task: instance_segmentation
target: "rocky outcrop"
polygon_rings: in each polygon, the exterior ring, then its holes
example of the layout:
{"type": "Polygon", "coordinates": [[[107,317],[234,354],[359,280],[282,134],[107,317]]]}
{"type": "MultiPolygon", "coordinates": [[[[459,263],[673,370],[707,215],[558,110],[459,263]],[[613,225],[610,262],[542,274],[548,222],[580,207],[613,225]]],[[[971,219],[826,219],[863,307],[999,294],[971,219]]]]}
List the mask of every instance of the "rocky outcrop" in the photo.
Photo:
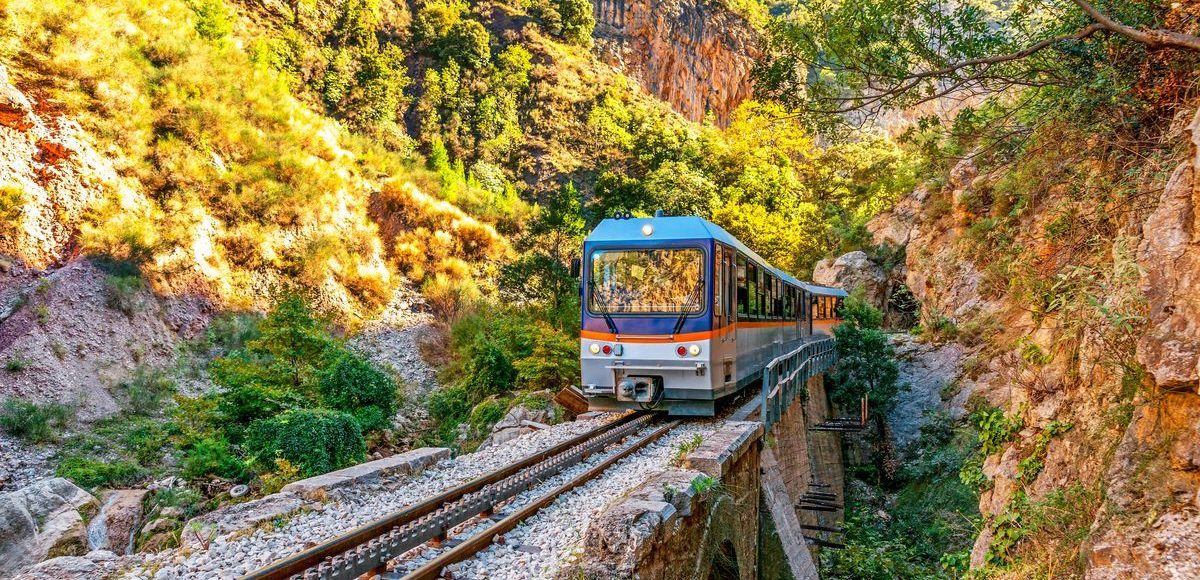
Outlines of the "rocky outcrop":
{"type": "Polygon", "coordinates": [[[850,292],[861,291],[868,302],[879,308],[886,308],[889,288],[888,274],[863,251],[853,251],[835,259],[829,258],[818,261],[814,266],[813,281],[818,284],[842,288],[850,292]]]}
{"type": "Polygon", "coordinates": [[[95,510],[96,500],[92,495],[63,478],[51,478],[0,496],[0,576],[10,575],[25,567],[49,557],[85,554],[87,549],[84,513],[95,510]]]}
{"type": "Polygon", "coordinates": [[[88,421],[112,415],[118,411],[122,403],[119,384],[130,376],[138,365],[162,368],[173,362],[179,337],[162,315],[161,304],[147,289],[115,290],[109,287],[108,275],[88,260],[77,260],[43,277],[27,279],[20,295],[21,305],[9,318],[0,321],[0,360],[21,359],[26,362],[19,371],[0,370],[0,397],[20,397],[40,402],[57,402],[78,406],[78,418],[88,421]],[[128,313],[111,307],[115,292],[123,292],[120,297],[128,313]]]}
{"type": "Polygon", "coordinates": [[[516,438],[547,427],[550,420],[550,412],[546,409],[532,409],[522,405],[517,405],[508,411],[504,417],[493,426],[490,435],[480,444],[479,449],[483,449],[490,446],[503,444],[516,438]]]}
{"type": "Polygon", "coordinates": [[[594,4],[594,13],[597,23],[594,34],[598,52],[602,59],[640,82],[647,91],[667,102],[688,119],[699,121],[711,112],[719,125],[725,125],[738,104],[752,96],[751,73],[759,52],[759,35],[746,20],[719,3],[702,0],[597,0],[594,4]]]}
{"type": "Polygon", "coordinates": [[[1163,190],[1157,207],[1143,225],[1143,239],[1138,249],[1137,260],[1142,269],[1140,288],[1149,302],[1147,330],[1138,343],[1137,358],[1154,376],[1157,385],[1163,388],[1196,391],[1200,377],[1200,291],[1200,214],[1200,186],[1196,179],[1197,168],[1200,164],[1200,110],[1190,125],[1192,157],[1179,165],[1163,190]]]}
{"type": "Polygon", "coordinates": [[[53,558],[40,563],[21,574],[14,577],[13,580],[91,580],[108,577],[119,569],[122,561],[118,556],[107,550],[94,550],[82,556],[62,556],[53,558]]]}
{"type": "Polygon", "coordinates": [[[40,115],[28,98],[9,81],[7,70],[0,66],[0,195],[17,204],[10,215],[0,215],[0,255],[13,256],[28,265],[40,269],[64,261],[76,249],[75,242],[86,212],[110,198],[128,203],[131,214],[139,210],[135,205],[145,199],[134,192],[128,180],[120,176],[111,164],[92,149],[78,123],[64,117],[40,115]]]}
{"type": "Polygon", "coordinates": [[[256,526],[260,523],[287,517],[298,512],[303,508],[317,505],[292,493],[276,493],[257,500],[227,506],[192,519],[183,528],[181,542],[183,546],[193,548],[206,547],[217,538],[256,526]]]}
{"type": "Polygon", "coordinates": [[[148,491],[127,489],[125,490],[110,490],[103,495],[99,512],[88,525],[87,532],[89,548],[93,550],[105,550],[120,554],[132,553],[135,533],[142,522],[143,514],[143,503],[148,491]]]}

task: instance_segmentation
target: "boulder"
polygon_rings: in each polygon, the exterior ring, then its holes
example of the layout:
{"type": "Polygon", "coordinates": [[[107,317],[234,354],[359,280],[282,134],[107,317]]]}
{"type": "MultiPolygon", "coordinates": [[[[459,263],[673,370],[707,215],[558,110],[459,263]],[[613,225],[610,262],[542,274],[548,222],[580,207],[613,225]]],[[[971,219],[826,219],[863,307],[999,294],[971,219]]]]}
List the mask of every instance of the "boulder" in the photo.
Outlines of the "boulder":
{"type": "Polygon", "coordinates": [[[276,493],[257,500],[226,506],[209,513],[192,519],[184,527],[181,540],[184,547],[193,548],[202,548],[216,538],[253,527],[261,523],[288,516],[313,503],[291,493],[276,493]]]}
{"type": "Polygon", "coordinates": [[[107,550],[120,554],[128,554],[132,552],[134,535],[143,518],[143,503],[148,490],[111,490],[104,494],[99,512],[88,526],[88,546],[94,550],[107,550]]]}
{"type": "Polygon", "coordinates": [[[15,577],[14,580],[88,580],[105,577],[115,570],[119,563],[117,556],[106,550],[94,550],[83,556],[62,556],[50,559],[36,565],[27,571],[15,577]]]}
{"type": "Polygon", "coordinates": [[[863,251],[854,251],[833,259],[820,260],[814,267],[813,281],[818,284],[842,288],[849,292],[861,289],[865,294],[866,299],[875,307],[886,311],[889,286],[889,275],[863,251]]]}
{"type": "Polygon", "coordinates": [[[548,424],[550,420],[550,414],[548,409],[532,409],[522,405],[517,405],[508,411],[505,416],[493,426],[491,434],[480,444],[479,449],[502,444],[527,434],[535,432],[538,428],[530,424],[548,424]]]}
{"type": "Polygon", "coordinates": [[[82,510],[89,511],[96,507],[96,500],[92,495],[63,478],[49,478],[7,494],[0,495],[0,576],[9,576],[25,566],[39,562],[49,556],[79,555],[87,552],[86,532],[82,510]]]}

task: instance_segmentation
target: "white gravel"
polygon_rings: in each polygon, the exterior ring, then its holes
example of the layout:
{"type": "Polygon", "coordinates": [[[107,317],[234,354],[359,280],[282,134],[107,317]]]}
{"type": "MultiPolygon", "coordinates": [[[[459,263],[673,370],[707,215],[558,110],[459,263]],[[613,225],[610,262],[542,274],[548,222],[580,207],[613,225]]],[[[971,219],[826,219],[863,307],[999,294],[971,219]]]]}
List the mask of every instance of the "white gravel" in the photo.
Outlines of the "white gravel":
{"type": "Polygon", "coordinates": [[[301,513],[271,531],[258,530],[234,539],[216,539],[207,550],[189,553],[181,549],[135,556],[142,558],[121,577],[149,579],[235,578],[277,559],[296,553],[365,523],[426,499],[459,484],[502,467],[600,426],[615,417],[609,416],[602,419],[565,423],[515,439],[505,444],[441,462],[415,476],[405,476],[335,491],[321,510],[301,513]]]}
{"type": "Polygon", "coordinates": [[[50,446],[34,446],[27,444],[16,438],[0,432],[0,492],[13,491],[53,475],[54,468],[52,458],[56,450],[50,446]]]}
{"type": "MultiPolygon", "coordinates": [[[[576,562],[582,552],[583,536],[592,518],[598,515],[613,501],[644,482],[653,475],[669,467],[679,445],[690,440],[698,434],[705,438],[719,425],[716,420],[687,422],[636,453],[610,467],[603,475],[564,495],[505,535],[503,544],[494,544],[473,558],[448,567],[454,578],[502,579],[507,580],[555,578],[563,566],[576,562]]],[[[634,442],[633,437],[607,452],[565,472],[534,489],[518,496],[498,514],[506,515],[574,477],[634,442]]],[[[425,561],[437,552],[428,548],[421,556],[425,561]]],[[[639,439],[652,429],[645,429],[637,435],[639,439]]],[[[415,566],[406,566],[401,569],[415,569],[415,566]]]]}

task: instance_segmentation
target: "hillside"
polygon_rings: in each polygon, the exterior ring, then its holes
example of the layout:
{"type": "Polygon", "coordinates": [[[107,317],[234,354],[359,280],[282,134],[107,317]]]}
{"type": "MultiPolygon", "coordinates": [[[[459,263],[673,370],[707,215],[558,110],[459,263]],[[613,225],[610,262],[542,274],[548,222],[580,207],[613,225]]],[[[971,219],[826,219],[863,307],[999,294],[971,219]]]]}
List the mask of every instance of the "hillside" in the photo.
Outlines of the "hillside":
{"type": "MultiPolygon", "coordinates": [[[[552,397],[579,379],[579,282],[569,271],[586,231],[614,212],[705,216],[796,277],[852,289],[843,344],[877,350],[829,374],[831,402],[854,408],[863,387],[855,363],[886,376],[866,393],[877,420],[862,437],[847,438],[846,549],[820,551],[823,578],[1151,578],[1196,575],[1200,474],[1196,203],[1200,121],[1195,86],[1200,4],[1048,2],[1006,6],[924,1],[815,2],[584,0],[162,0],[0,2],[0,430],[0,490],[78,484],[83,499],[128,487],[164,523],[128,538],[137,550],[159,552],[183,543],[185,521],[204,513],[277,491],[290,481],[427,445],[466,451],[497,446],[569,415],[552,397]]],[[[0,573],[88,544],[77,524],[50,545],[39,539],[0,573]]]]}

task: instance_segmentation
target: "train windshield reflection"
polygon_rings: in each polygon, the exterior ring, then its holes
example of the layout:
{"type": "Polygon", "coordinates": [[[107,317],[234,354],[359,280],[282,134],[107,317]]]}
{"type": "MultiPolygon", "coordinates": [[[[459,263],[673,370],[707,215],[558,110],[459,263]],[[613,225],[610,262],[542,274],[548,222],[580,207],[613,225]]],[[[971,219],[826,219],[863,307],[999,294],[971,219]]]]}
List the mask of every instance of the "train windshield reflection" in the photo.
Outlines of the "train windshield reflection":
{"type": "Polygon", "coordinates": [[[591,284],[589,288],[589,309],[594,312],[621,313],[663,313],[667,314],[698,313],[703,309],[703,251],[695,248],[676,248],[672,249],[606,250],[593,252],[591,256],[591,284]]]}

